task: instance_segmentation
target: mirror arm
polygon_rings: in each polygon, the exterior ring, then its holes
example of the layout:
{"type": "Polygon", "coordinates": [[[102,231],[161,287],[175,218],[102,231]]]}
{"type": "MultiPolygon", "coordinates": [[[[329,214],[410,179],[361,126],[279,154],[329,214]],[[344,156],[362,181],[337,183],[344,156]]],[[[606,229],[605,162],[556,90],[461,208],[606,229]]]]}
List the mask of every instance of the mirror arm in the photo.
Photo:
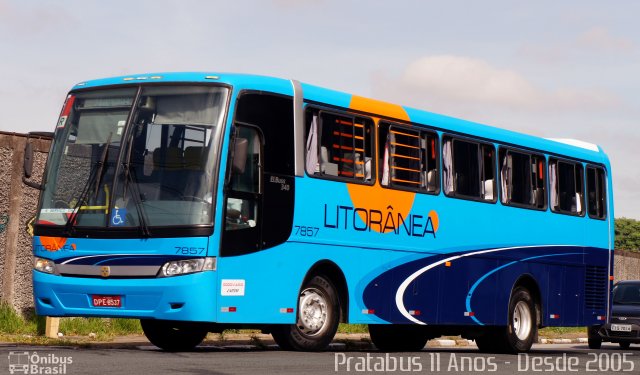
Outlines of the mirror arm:
{"type": "Polygon", "coordinates": [[[26,185],[33,188],[40,190],[43,190],[43,185],[27,180],[27,179],[23,174],[22,178],[22,182],[26,185]]]}

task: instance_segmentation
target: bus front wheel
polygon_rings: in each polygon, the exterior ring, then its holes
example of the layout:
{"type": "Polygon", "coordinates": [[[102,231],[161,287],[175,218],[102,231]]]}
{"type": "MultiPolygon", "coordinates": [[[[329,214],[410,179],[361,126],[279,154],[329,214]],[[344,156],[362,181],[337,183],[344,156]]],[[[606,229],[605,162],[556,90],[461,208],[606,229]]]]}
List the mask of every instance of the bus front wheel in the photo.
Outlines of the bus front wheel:
{"type": "Polygon", "coordinates": [[[320,275],[312,277],[304,286],[298,298],[297,321],[295,325],[277,325],[272,328],[271,333],[276,343],[284,350],[312,351],[323,350],[330,344],[334,337],[339,324],[340,310],[338,295],[334,286],[327,277],[320,275]]]}
{"type": "Polygon", "coordinates": [[[188,351],[193,349],[203,341],[209,331],[206,328],[196,323],[172,321],[147,319],[141,319],[140,322],[144,333],[148,340],[154,345],[166,351],[170,351],[174,352],[181,351],[188,351]]]}

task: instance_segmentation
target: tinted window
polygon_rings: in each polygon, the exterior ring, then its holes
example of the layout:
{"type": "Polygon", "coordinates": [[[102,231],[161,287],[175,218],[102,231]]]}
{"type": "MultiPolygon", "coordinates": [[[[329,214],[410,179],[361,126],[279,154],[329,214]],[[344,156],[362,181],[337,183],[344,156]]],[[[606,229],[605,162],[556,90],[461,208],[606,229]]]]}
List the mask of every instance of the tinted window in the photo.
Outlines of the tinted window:
{"type": "Polygon", "coordinates": [[[572,162],[555,160],[551,159],[549,168],[550,172],[551,199],[552,211],[576,215],[582,215],[584,212],[583,195],[583,168],[581,164],[572,162]]]}
{"type": "Polygon", "coordinates": [[[526,206],[543,209],[546,207],[546,199],[544,179],[544,156],[502,149],[500,153],[501,195],[501,202],[508,205],[526,206]]]}
{"type": "Polygon", "coordinates": [[[495,181],[494,148],[492,145],[457,139],[445,138],[443,145],[443,187],[447,195],[466,198],[494,201],[495,181]]]}
{"type": "Polygon", "coordinates": [[[614,288],[613,293],[613,300],[614,304],[636,305],[640,305],[640,284],[619,284],[614,288]]]}
{"type": "Polygon", "coordinates": [[[589,215],[594,218],[603,219],[606,217],[606,177],[604,169],[595,167],[587,167],[587,188],[588,210],[589,215]]]}

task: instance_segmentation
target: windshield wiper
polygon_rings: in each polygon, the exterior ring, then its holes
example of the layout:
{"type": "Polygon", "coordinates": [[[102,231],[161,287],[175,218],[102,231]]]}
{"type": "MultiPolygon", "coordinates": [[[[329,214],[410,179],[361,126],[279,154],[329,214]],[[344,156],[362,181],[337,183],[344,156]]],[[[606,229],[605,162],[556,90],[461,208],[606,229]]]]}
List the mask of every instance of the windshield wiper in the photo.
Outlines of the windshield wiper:
{"type": "Polygon", "coordinates": [[[130,187],[135,207],[139,218],[141,231],[143,236],[147,237],[151,237],[151,233],[147,224],[146,216],[146,212],[141,200],[141,193],[136,179],[134,176],[134,167],[128,162],[123,164],[125,168],[124,167],[125,179],[125,185],[123,193],[123,199],[126,195],[126,191],[128,187],[130,187]]]}
{"type": "Polygon", "coordinates": [[[95,166],[91,169],[91,173],[86,182],[69,218],[67,220],[65,224],[64,233],[69,236],[74,226],[74,222],[79,214],[80,208],[91,190],[90,187],[95,180],[96,199],[99,191],[99,185],[102,179],[102,176],[106,162],[111,141],[112,133],[111,131],[106,143],[100,159],[96,162],[95,166]]]}

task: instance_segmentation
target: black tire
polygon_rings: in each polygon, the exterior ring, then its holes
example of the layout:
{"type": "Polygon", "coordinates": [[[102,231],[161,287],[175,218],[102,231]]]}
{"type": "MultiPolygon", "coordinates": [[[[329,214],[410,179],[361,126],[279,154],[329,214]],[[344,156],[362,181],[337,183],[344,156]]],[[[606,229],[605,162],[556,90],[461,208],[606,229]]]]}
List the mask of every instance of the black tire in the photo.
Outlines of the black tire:
{"type": "Polygon", "coordinates": [[[602,344],[602,340],[601,339],[593,338],[589,338],[588,341],[588,345],[589,349],[600,349],[602,344]]]}
{"type": "Polygon", "coordinates": [[[600,349],[602,344],[602,339],[599,335],[598,332],[601,327],[603,326],[599,325],[593,325],[595,326],[591,326],[587,327],[588,345],[589,349],[600,349]]]}
{"type": "Polygon", "coordinates": [[[475,342],[480,352],[487,353],[493,353],[501,351],[501,347],[499,344],[499,337],[498,339],[500,333],[495,330],[489,330],[481,336],[476,338],[475,342]]]}
{"type": "Polygon", "coordinates": [[[340,304],[337,292],[330,279],[323,275],[319,275],[311,278],[303,287],[298,298],[297,323],[290,325],[277,325],[272,328],[271,333],[276,343],[284,350],[309,351],[317,351],[326,349],[333,339],[338,328],[340,317],[340,304]]]}
{"type": "Polygon", "coordinates": [[[630,348],[630,343],[628,342],[620,342],[619,345],[621,349],[625,349],[625,350],[630,348]]]}
{"type": "Polygon", "coordinates": [[[507,327],[496,327],[495,340],[495,344],[487,344],[484,348],[480,344],[479,349],[491,349],[492,352],[499,353],[508,353],[515,354],[529,351],[537,334],[536,310],[534,301],[527,289],[519,286],[513,290],[509,302],[507,327]]]}
{"type": "Polygon", "coordinates": [[[371,340],[376,347],[381,351],[390,352],[420,351],[424,348],[429,338],[426,332],[422,329],[423,327],[411,324],[407,325],[379,325],[369,325],[369,331],[371,340]]]}
{"type": "Polygon", "coordinates": [[[176,352],[179,351],[188,351],[193,349],[203,341],[208,332],[207,328],[197,323],[160,320],[146,319],[141,319],[140,322],[144,333],[148,340],[154,345],[166,351],[176,352]]]}

